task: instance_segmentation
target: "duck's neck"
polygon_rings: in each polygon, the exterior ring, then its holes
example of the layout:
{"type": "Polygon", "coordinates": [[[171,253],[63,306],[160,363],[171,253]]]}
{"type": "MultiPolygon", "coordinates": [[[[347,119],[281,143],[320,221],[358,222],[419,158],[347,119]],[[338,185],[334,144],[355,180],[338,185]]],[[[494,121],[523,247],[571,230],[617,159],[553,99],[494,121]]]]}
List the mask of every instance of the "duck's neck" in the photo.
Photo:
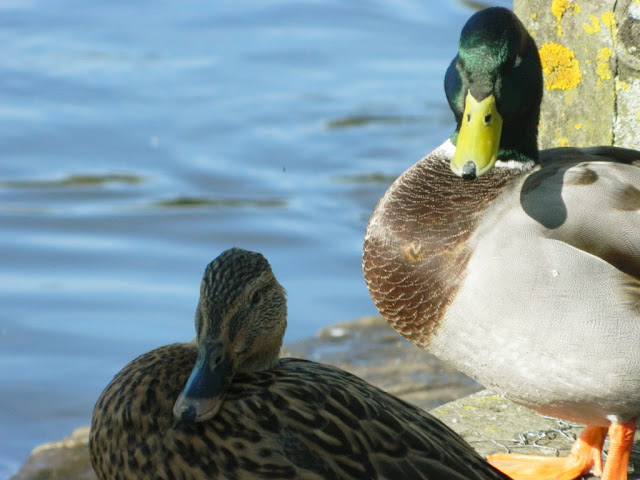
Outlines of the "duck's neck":
{"type": "MultiPolygon", "coordinates": [[[[509,118],[504,120],[501,135],[498,159],[503,160],[512,160],[537,163],[539,159],[538,140],[537,142],[540,114],[540,106],[542,98],[542,79],[539,78],[535,85],[530,87],[531,94],[530,101],[525,103],[509,115],[509,118]]],[[[535,45],[532,45],[532,48],[535,52],[535,45]]]]}
{"type": "Polygon", "coordinates": [[[256,353],[244,359],[238,368],[238,373],[250,373],[268,370],[273,368],[278,364],[281,342],[281,340],[277,346],[267,351],[256,352],[256,353]]]}

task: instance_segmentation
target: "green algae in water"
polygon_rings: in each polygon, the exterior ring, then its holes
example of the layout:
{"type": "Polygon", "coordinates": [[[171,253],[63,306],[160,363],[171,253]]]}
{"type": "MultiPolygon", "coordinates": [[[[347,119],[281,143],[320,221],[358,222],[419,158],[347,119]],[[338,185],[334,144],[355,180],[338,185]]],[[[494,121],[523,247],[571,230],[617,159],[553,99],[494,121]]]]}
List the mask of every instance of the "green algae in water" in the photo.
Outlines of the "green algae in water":
{"type": "Polygon", "coordinates": [[[133,174],[107,174],[103,175],[91,174],[74,174],[64,178],[55,180],[12,180],[0,181],[0,187],[9,188],[21,188],[25,189],[30,188],[58,188],[71,187],[100,186],[108,184],[138,184],[143,182],[143,178],[133,174]]]}

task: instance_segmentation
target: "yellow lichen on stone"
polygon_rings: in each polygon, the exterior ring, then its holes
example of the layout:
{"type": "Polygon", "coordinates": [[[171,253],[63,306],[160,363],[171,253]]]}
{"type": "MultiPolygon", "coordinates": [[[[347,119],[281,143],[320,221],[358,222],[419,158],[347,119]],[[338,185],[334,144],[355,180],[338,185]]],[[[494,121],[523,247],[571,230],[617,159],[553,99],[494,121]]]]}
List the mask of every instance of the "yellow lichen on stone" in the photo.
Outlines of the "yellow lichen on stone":
{"type": "Polygon", "coordinates": [[[597,56],[598,65],[596,69],[596,73],[598,76],[598,86],[601,86],[603,80],[610,80],[614,77],[609,67],[609,60],[613,54],[612,50],[608,48],[599,49],[597,56]]]}
{"type": "Polygon", "coordinates": [[[626,82],[617,78],[616,79],[616,87],[619,91],[620,90],[628,91],[630,88],[629,84],[626,82]]]}
{"type": "Polygon", "coordinates": [[[640,108],[637,113],[637,117],[639,121],[640,119],[640,108]]]}
{"type": "Polygon", "coordinates": [[[579,67],[579,63],[572,50],[557,43],[550,42],[541,46],[539,51],[542,65],[545,82],[545,87],[549,90],[558,89],[567,90],[572,89],[580,83],[582,75],[579,67]]]}
{"type": "Polygon", "coordinates": [[[559,137],[557,140],[557,146],[561,147],[565,147],[569,145],[569,139],[565,137],[559,137]]]}
{"type": "Polygon", "coordinates": [[[530,17],[532,20],[536,20],[537,18],[537,12],[536,14],[535,12],[531,14],[530,17]]]}
{"type": "Polygon", "coordinates": [[[607,48],[602,48],[598,50],[597,57],[596,57],[598,61],[607,61],[607,63],[613,54],[613,52],[611,49],[607,48]]]}
{"type": "Polygon", "coordinates": [[[611,29],[613,30],[616,25],[614,12],[609,11],[602,14],[602,21],[606,27],[611,29]]]}
{"type": "Polygon", "coordinates": [[[574,128],[577,130],[580,130],[582,127],[582,123],[577,123],[579,124],[575,124],[574,128]]]}
{"type": "Polygon", "coordinates": [[[587,34],[592,34],[597,33],[601,31],[601,27],[599,18],[595,16],[591,15],[590,14],[590,19],[591,23],[583,25],[583,28],[587,34]]]}
{"type": "Polygon", "coordinates": [[[570,13],[580,13],[580,6],[577,2],[573,2],[568,0],[552,0],[551,9],[552,13],[556,18],[557,24],[557,28],[558,36],[562,36],[562,28],[561,21],[563,16],[569,9],[574,10],[570,13]]]}
{"type": "Polygon", "coordinates": [[[503,398],[498,395],[488,395],[484,397],[476,399],[476,403],[479,405],[484,405],[489,403],[493,404],[503,402],[504,400],[503,398]]]}
{"type": "Polygon", "coordinates": [[[602,14],[601,19],[602,17],[602,22],[605,26],[605,27],[609,29],[611,36],[611,40],[615,46],[617,42],[617,33],[618,27],[615,18],[614,12],[610,11],[602,14]]]}

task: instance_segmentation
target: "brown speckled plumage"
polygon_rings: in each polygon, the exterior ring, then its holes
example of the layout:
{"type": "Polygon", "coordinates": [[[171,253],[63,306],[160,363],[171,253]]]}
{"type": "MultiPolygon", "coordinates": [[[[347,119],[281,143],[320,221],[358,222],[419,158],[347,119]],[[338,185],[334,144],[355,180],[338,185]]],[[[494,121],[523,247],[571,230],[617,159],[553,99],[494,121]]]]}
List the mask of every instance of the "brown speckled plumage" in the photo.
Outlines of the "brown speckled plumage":
{"type": "Polygon", "coordinates": [[[363,249],[363,272],[370,293],[378,309],[394,329],[413,342],[424,347],[437,328],[448,306],[455,297],[473,247],[470,239],[477,227],[484,209],[508,186],[509,179],[521,172],[510,170],[495,170],[473,182],[464,182],[452,173],[442,150],[437,150],[408,170],[395,181],[378,203],[369,223],[363,249]]]}
{"type": "MultiPolygon", "coordinates": [[[[200,354],[196,343],[181,343],[164,346],[142,355],[123,368],[105,389],[95,406],[90,437],[91,460],[100,480],[255,479],[507,479],[479,457],[465,441],[435,418],[338,368],[298,359],[279,359],[274,364],[235,375],[225,392],[222,406],[211,419],[192,422],[178,418],[171,412],[200,354]]],[[[244,275],[227,272],[211,273],[221,266],[206,269],[201,295],[223,295],[229,298],[201,298],[196,317],[200,323],[200,336],[214,332],[224,342],[231,341],[228,333],[234,330],[233,339],[243,338],[271,309],[277,324],[284,324],[286,311],[254,297],[256,289],[272,289],[284,304],[284,294],[265,261],[252,264],[257,269],[244,275]],[[238,317],[236,312],[245,304],[260,315],[238,317]],[[222,308],[214,318],[208,308],[211,304],[222,308]],[[215,328],[209,326],[211,321],[223,323],[215,328]]],[[[235,249],[224,254],[224,268],[232,268],[234,261],[260,254],[235,249]]],[[[283,330],[273,329],[271,335],[281,342],[283,330]]]]}

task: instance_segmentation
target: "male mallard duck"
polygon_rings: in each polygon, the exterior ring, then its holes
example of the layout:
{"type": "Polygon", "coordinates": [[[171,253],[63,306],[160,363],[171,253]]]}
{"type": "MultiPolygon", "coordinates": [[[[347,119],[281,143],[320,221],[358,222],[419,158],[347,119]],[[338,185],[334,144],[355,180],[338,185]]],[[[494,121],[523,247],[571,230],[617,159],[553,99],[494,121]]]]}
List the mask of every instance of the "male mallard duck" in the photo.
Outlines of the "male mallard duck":
{"type": "Polygon", "coordinates": [[[94,409],[89,447],[93,467],[101,480],[212,479],[351,479],[398,478],[504,479],[508,478],[486,463],[464,440],[437,419],[338,368],[302,360],[278,358],[286,323],[286,295],[263,255],[235,248],[223,253],[206,267],[195,317],[197,342],[166,345],[136,358],[118,373],[99,398],[94,409]]]}
{"type": "Polygon", "coordinates": [[[537,149],[537,129],[542,92],[541,66],[536,45],[516,16],[505,8],[490,8],[474,14],[461,31],[459,51],[445,74],[445,93],[458,125],[451,139],[419,161],[396,180],[380,200],[370,220],[364,243],[363,270],[372,298],[390,325],[411,341],[453,365],[487,387],[541,413],[588,424],[567,458],[496,455],[489,461],[516,478],[573,479],[592,468],[598,473],[602,471],[601,449],[608,430],[610,446],[603,479],[627,479],[627,465],[640,406],[640,175],[640,152],[610,147],[537,149]]]}

